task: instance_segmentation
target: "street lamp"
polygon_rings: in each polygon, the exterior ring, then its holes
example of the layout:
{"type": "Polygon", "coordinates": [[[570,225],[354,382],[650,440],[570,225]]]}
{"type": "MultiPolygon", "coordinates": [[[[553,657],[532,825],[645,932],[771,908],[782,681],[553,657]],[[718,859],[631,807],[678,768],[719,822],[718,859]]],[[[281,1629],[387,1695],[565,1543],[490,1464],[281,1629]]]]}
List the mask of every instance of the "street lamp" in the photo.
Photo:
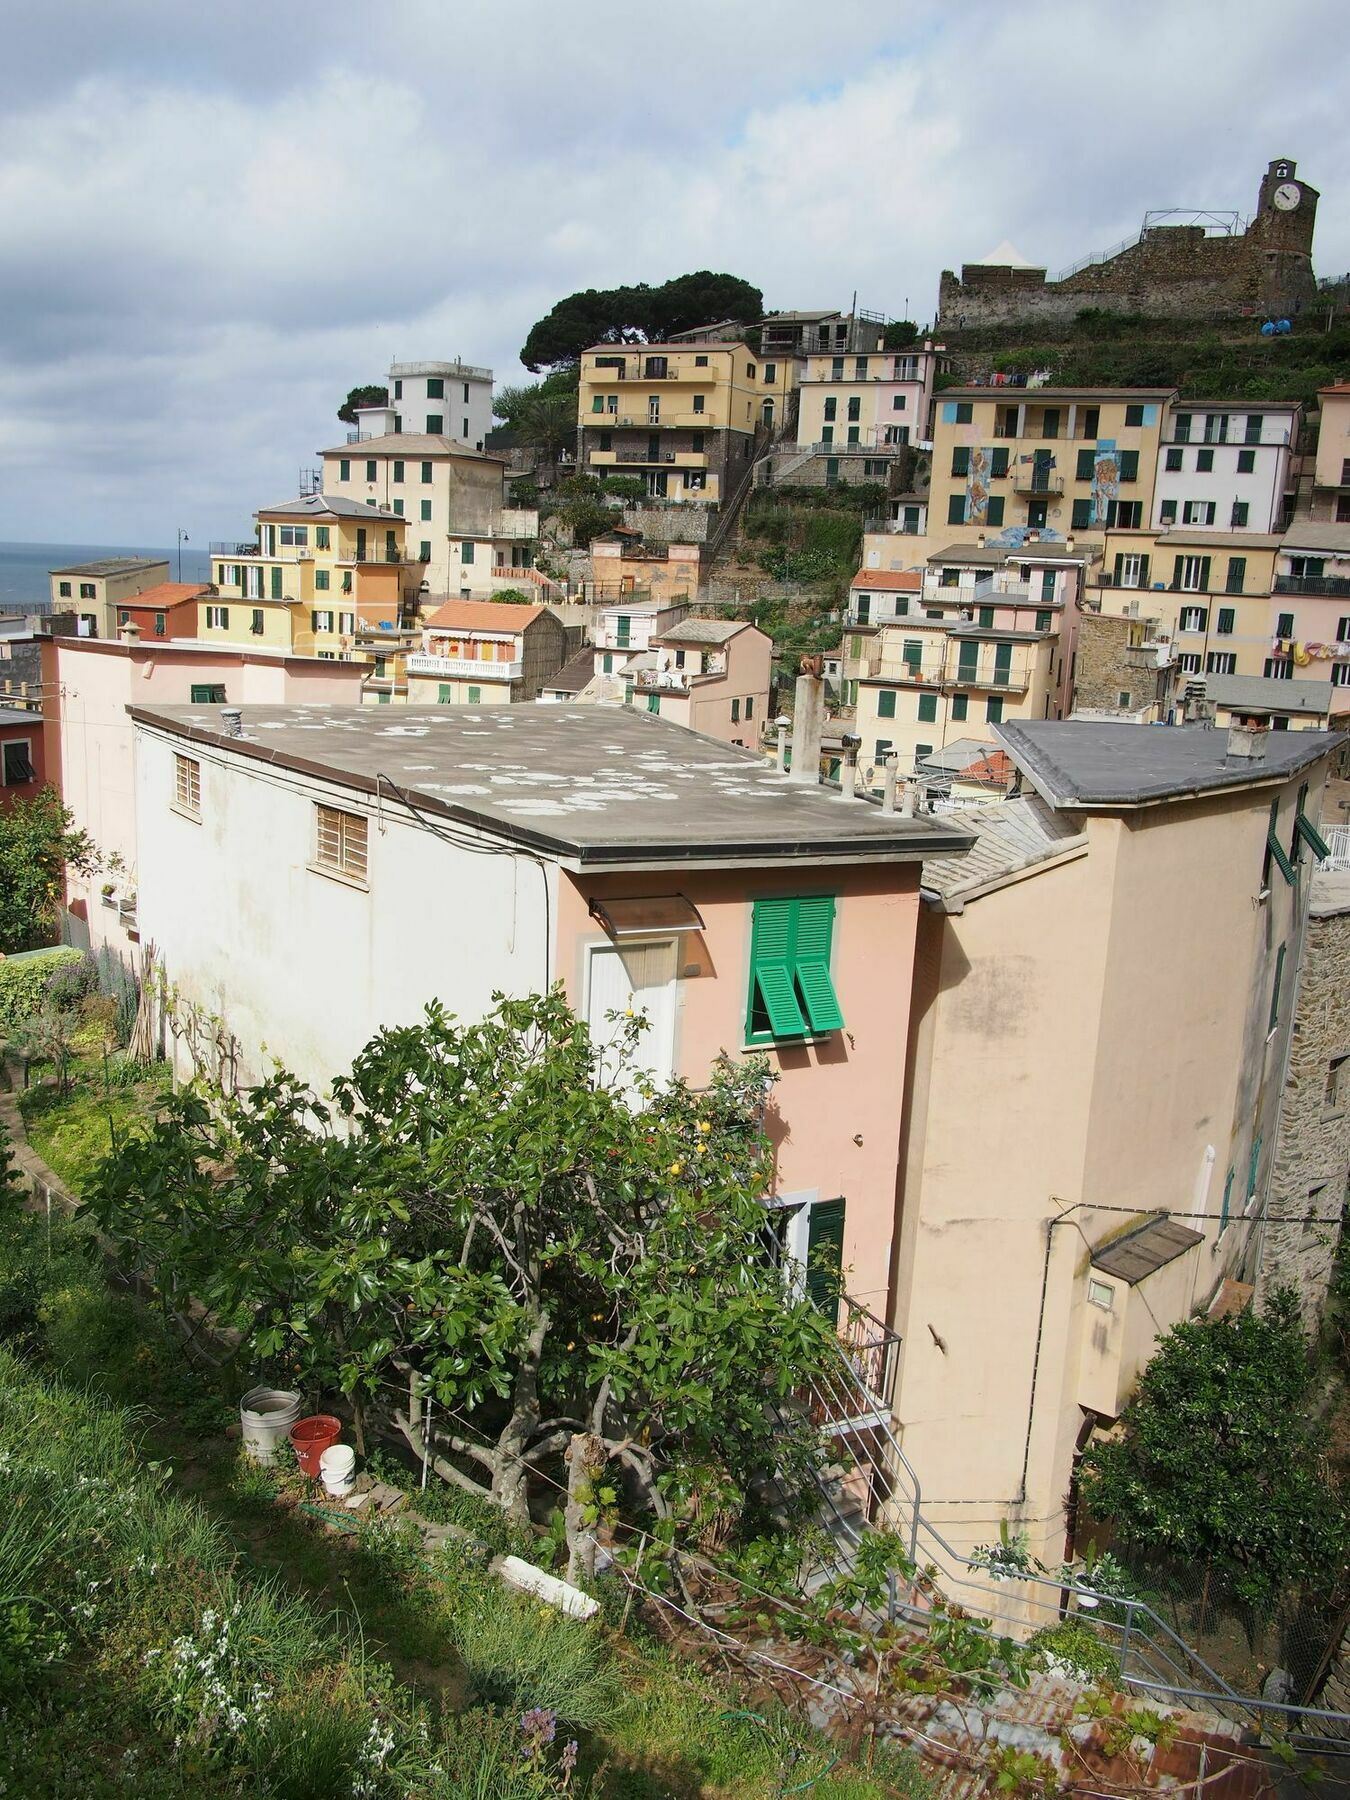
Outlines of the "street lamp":
{"type": "Polygon", "coordinates": [[[180,528],[177,532],[177,581],[182,584],[182,547],[184,543],[189,541],[188,534],[180,528]]]}

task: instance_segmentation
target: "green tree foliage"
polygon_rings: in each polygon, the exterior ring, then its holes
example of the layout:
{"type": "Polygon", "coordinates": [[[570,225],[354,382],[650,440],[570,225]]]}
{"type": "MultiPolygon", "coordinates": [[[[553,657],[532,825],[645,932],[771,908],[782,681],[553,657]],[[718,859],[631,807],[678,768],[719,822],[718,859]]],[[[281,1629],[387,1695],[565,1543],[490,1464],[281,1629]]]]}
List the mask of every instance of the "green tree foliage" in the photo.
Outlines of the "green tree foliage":
{"type": "Polygon", "coordinates": [[[1291,1295],[1276,1294],[1264,1313],[1182,1322],[1161,1343],[1123,1417],[1122,1437],[1089,1448],[1081,1465],[1081,1497],[1094,1516],[1111,1522],[1126,1544],[1211,1566],[1225,1575],[1237,1597],[1260,1611],[1269,1609],[1284,1589],[1302,1584],[1338,1584],[1343,1580],[1350,1540],[1346,1506],[1324,1471],[1322,1430],[1313,1418],[1315,1372],[1291,1295]]]}
{"type": "Polygon", "coordinates": [[[97,853],[87,834],[74,828],[74,821],[53,787],[47,785],[30,800],[18,800],[8,812],[0,812],[0,952],[11,954],[50,943],[56,931],[66,868],[88,874],[97,867],[97,853]]]}
{"type": "Polygon", "coordinates": [[[760,289],[734,275],[703,270],[677,277],[655,287],[644,284],[604,290],[589,289],[566,296],[532,327],[519,355],[522,363],[532,371],[576,364],[584,350],[594,344],[659,340],[673,333],[730,318],[749,324],[762,318],[763,300],[760,289]]]}
{"type": "MultiPolygon", "coordinates": [[[[639,1021],[623,1024],[620,1047],[603,1055],[557,992],[499,1004],[482,1022],[463,1026],[433,1004],[421,1024],[382,1031],[334,1084],[331,1107],[285,1071],[214,1108],[194,1091],[169,1098],[148,1137],[108,1160],[87,1203],[129,1267],[148,1268],[180,1305],[191,1293],[250,1338],[255,1357],[293,1367],[307,1385],[338,1385],[357,1399],[384,1398],[411,1445],[444,1479],[483,1493],[523,1519],[530,1471],[569,1452],[569,1540],[574,1548],[625,1486],[639,1515],[664,1518],[699,1507],[736,1510],[748,1489],[790,1462],[795,1442],[772,1427],[769,1403],[784,1401],[826,1354],[830,1332],[820,1312],[788,1296],[759,1245],[770,1150],[757,1121],[770,1079],[761,1061],[720,1065],[708,1090],[654,1089],[631,1063],[639,1021]]],[[[815,1438],[802,1427],[800,1454],[811,1455],[815,1438]]]]}
{"type": "Polygon", "coordinates": [[[556,371],[537,384],[502,388],[493,399],[494,413],[511,430],[522,445],[532,449],[547,463],[556,464],[562,452],[575,444],[577,433],[577,376],[575,368],[556,371]]]}
{"type": "Polygon", "coordinates": [[[918,339],[918,327],[915,322],[908,320],[896,320],[889,323],[885,328],[883,343],[885,350],[890,351],[903,350],[918,339]]]}
{"type": "Polygon", "coordinates": [[[388,388],[377,385],[357,386],[350,390],[337,415],[341,421],[351,424],[356,424],[356,409],[361,406],[382,406],[388,404],[388,388]]]}
{"type": "Polygon", "coordinates": [[[11,1141],[4,1123],[0,1120],[0,1215],[18,1203],[22,1191],[14,1165],[11,1141]]]}

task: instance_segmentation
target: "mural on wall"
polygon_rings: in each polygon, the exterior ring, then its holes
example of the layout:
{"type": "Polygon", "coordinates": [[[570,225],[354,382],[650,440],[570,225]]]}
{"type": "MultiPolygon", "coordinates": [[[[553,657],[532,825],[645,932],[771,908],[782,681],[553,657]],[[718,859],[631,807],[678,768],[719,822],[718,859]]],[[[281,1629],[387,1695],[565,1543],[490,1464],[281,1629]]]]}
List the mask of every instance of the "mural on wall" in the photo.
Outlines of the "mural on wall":
{"type": "Polygon", "coordinates": [[[1012,525],[986,540],[991,547],[1018,549],[1029,543],[1062,543],[1066,541],[1063,534],[1048,526],[1043,526],[1036,528],[1023,525],[1012,525]]]}
{"type": "Polygon", "coordinates": [[[983,446],[972,446],[969,453],[966,488],[966,522],[974,524],[987,524],[992,462],[992,452],[983,446]]]}
{"type": "Polygon", "coordinates": [[[1119,498],[1120,476],[1120,458],[1115,440],[1102,440],[1097,441],[1093,464],[1093,481],[1091,497],[1090,522],[1094,525],[1105,525],[1110,517],[1110,509],[1119,498]]]}

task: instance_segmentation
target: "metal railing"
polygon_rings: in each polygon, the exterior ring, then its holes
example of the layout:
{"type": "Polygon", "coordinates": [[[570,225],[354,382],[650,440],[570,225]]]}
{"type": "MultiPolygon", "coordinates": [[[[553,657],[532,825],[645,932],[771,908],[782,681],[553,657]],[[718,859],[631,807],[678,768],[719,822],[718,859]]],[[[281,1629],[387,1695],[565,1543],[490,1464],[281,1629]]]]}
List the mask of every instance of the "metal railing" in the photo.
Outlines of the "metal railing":
{"type": "Polygon", "coordinates": [[[246,556],[256,556],[260,554],[259,546],[256,540],[240,542],[211,540],[208,547],[208,554],[212,556],[223,556],[231,558],[246,556]]]}
{"type": "Polygon", "coordinates": [[[1350,825],[1323,827],[1322,833],[1330,853],[1320,866],[1329,871],[1336,871],[1350,869],[1350,825]]]}
{"type": "Polygon", "coordinates": [[[404,549],[375,546],[361,547],[340,547],[336,553],[335,560],[340,563],[351,562],[358,564],[369,564],[376,563],[396,565],[418,562],[423,559],[404,549]]]}
{"type": "Polygon", "coordinates": [[[1276,575],[1274,582],[1274,592],[1279,593],[1323,595],[1342,597],[1350,595],[1350,577],[1276,575]]]}

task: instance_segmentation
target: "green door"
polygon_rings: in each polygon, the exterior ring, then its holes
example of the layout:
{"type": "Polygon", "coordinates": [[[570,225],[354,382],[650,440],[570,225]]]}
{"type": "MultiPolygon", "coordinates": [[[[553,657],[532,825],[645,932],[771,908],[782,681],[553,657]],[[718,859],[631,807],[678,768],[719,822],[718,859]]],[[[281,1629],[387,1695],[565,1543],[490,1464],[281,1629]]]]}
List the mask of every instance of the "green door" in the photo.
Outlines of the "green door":
{"type": "Polygon", "coordinates": [[[356,561],[361,562],[366,561],[366,547],[367,533],[365,527],[359,527],[356,533],[356,561]]]}
{"type": "Polygon", "coordinates": [[[976,680],[978,673],[979,645],[974,642],[963,642],[959,645],[958,658],[958,681],[972,685],[976,680]]]}
{"type": "Polygon", "coordinates": [[[994,669],[994,680],[996,685],[1009,685],[1011,670],[1011,643],[1000,643],[995,646],[994,669]]]}
{"type": "Polygon", "coordinates": [[[826,1313],[836,1313],[842,1285],[842,1268],[845,1202],[840,1198],[815,1203],[810,1207],[808,1220],[806,1294],[811,1303],[826,1313]]]}

